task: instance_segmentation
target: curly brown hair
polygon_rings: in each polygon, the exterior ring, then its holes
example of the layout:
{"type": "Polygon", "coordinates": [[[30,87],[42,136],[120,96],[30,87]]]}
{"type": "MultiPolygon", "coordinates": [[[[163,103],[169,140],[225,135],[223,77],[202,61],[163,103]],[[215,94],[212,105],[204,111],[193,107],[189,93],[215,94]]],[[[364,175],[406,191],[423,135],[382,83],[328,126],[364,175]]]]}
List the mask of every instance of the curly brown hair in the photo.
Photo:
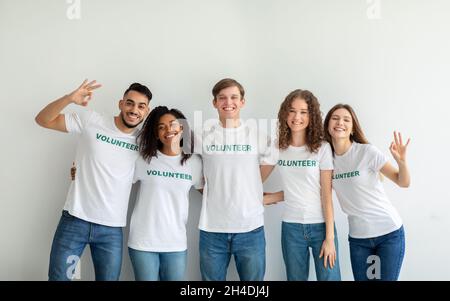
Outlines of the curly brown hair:
{"type": "Polygon", "coordinates": [[[322,120],[322,114],[320,110],[320,105],[317,99],[311,91],[298,89],[288,94],[280,107],[278,114],[278,146],[280,150],[287,149],[291,142],[291,131],[287,123],[287,118],[293,101],[297,99],[302,99],[307,103],[309,116],[309,123],[306,130],[306,145],[308,150],[313,153],[318,151],[324,139],[324,132],[322,120]]]}

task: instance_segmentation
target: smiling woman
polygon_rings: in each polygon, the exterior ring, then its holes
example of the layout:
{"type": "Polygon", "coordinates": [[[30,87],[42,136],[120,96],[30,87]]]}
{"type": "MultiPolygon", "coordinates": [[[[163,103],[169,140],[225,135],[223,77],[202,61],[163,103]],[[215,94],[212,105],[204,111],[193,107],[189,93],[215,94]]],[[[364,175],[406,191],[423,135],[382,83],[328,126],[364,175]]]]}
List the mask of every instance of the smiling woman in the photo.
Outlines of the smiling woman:
{"type": "Polygon", "coordinates": [[[183,141],[183,132],[190,132],[186,122],[182,125],[181,121],[187,119],[180,111],[162,106],[154,108],[145,122],[142,130],[138,137],[140,148],[140,157],[136,163],[134,182],[140,181],[138,197],[131,219],[128,246],[134,273],[136,280],[185,280],[187,252],[186,224],[188,219],[189,197],[189,191],[193,185],[198,189],[203,189],[201,159],[197,156],[184,153],[182,149],[183,141]]]}

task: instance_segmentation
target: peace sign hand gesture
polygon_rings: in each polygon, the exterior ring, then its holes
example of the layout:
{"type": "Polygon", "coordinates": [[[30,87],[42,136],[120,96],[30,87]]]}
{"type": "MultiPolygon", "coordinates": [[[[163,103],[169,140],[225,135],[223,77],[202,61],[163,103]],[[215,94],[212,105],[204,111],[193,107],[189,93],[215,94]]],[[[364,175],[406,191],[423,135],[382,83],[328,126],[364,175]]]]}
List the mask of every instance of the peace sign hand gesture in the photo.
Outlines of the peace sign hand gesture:
{"type": "Polygon", "coordinates": [[[391,144],[390,147],[390,151],[395,160],[400,164],[401,163],[405,163],[406,159],[406,154],[407,146],[408,146],[410,142],[410,138],[409,137],[405,145],[404,146],[401,134],[401,133],[394,131],[394,140],[391,144]]]}
{"type": "Polygon", "coordinates": [[[94,80],[90,82],[89,83],[87,79],[83,81],[83,83],[76,90],[69,94],[69,96],[72,102],[79,105],[83,106],[87,106],[89,101],[91,100],[93,92],[92,91],[101,87],[103,85],[99,84],[96,84],[96,80],[94,80]]]}

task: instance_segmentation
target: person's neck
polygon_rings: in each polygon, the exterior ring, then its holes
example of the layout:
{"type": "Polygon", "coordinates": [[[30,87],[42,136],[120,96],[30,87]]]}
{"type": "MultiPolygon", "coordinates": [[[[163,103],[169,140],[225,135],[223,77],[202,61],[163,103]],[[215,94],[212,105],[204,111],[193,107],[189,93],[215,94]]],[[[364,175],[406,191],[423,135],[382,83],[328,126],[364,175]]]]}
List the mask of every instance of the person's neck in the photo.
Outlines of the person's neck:
{"type": "Polygon", "coordinates": [[[163,145],[162,149],[160,150],[164,155],[171,156],[179,156],[177,155],[181,154],[181,149],[180,147],[176,148],[173,148],[170,146],[163,145]]]}
{"type": "Polygon", "coordinates": [[[230,119],[219,117],[221,125],[224,128],[237,128],[241,125],[240,118],[238,117],[230,119]]]}
{"type": "Polygon", "coordinates": [[[334,140],[333,138],[333,141],[332,141],[335,154],[340,156],[346,153],[350,148],[352,144],[353,143],[349,140],[351,139],[340,139],[334,140]]]}
{"type": "Polygon", "coordinates": [[[121,116],[115,116],[114,119],[115,124],[118,129],[122,132],[128,134],[134,132],[135,128],[130,128],[128,127],[124,124],[122,119],[121,116]]]}
{"type": "Polygon", "coordinates": [[[291,134],[291,138],[290,145],[296,147],[300,147],[305,145],[306,143],[306,135],[305,131],[300,132],[292,133],[291,134]]]}

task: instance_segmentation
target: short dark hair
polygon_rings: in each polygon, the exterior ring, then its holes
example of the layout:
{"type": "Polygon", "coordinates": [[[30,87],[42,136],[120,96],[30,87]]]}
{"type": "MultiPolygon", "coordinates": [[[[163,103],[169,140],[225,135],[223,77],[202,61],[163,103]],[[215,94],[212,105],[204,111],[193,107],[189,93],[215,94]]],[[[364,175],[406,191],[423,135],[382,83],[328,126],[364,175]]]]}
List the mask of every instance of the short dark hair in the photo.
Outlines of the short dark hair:
{"type": "Polygon", "coordinates": [[[214,97],[214,99],[215,101],[218,94],[219,94],[221,90],[231,87],[236,87],[238,88],[242,98],[244,97],[245,91],[242,85],[237,81],[233,79],[229,78],[225,78],[216,83],[212,90],[212,93],[214,97]]]}
{"type": "Polygon", "coordinates": [[[130,91],[135,91],[140,93],[146,96],[146,98],[147,96],[149,103],[152,98],[152,94],[149,88],[146,86],[139,83],[132,83],[129,88],[125,91],[124,95],[125,95],[130,91]]]}

